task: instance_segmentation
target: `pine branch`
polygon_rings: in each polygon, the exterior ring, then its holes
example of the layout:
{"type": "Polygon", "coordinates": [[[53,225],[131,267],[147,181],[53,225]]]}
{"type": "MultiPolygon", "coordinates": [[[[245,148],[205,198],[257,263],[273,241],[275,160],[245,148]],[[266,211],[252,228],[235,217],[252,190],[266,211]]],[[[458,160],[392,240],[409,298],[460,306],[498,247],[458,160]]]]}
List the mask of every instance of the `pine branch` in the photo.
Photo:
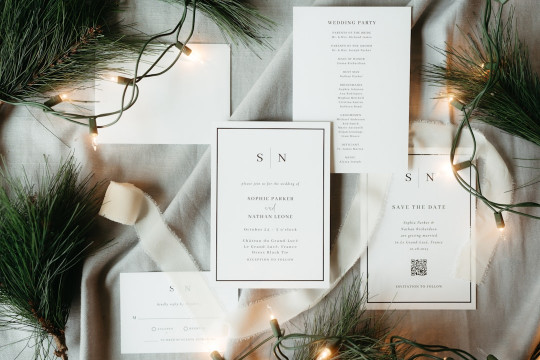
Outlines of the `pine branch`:
{"type": "Polygon", "coordinates": [[[325,347],[333,347],[332,354],[328,359],[353,360],[359,359],[374,360],[398,359],[391,357],[385,342],[388,332],[383,323],[387,319],[384,315],[378,318],[371,317],[367,314],[365,306],[366,302],[366,292],[361,290],[361,282],[359,277],[355,276],[351,284],[343,286],[338,295],[336,300],[326,301],[316,313],[311,320],[306,319],[304,333],[315,335],[304,339],[300,336],[293,356],[294,360],[309,360],[316,359],[325,347]]]}
{"type": "MultiPolygon", "coordinates": [[[[111,68],[110,63],[129,59],[140,50],[143,41],[141,37],[123,35],[124,27],[111,17],[119,10],[117,0],[6,0],[0,4],[0,105],[2,100],[18,103],[29,101],[42,103],[44,99],[57,94],[67,87],[71,90],[82,88],[82,83],[93,80],[111,72],[117,72],[121,69],[111,68]]],[[[196,7],[217,24],[224,36],[235,44],[242,44],[253,50],[257,46],[271,47],[261,31],[273,28],[274,23],[242,0],[199,0],[196,7]]],[[[164,0],[169,2],[185,4],[184,0],[164,0]]],[[[193,1],[188,0],[188,5],[193,9],[193,1]]]]}
{"type": "Polygon", "coordinates": [[[122,35],[122,26],[111,17],[118,8],[116,0],[28,0],[22,1],[8,0],[0,3],[0,99],[12,101],[36,100],[45,98],[47,93],[59,93],[61,88],[68,86],[76,87],[86,81],[93,80],[104,72],[115,71],[109,65],[111,61],[133,53],[138,50],[139,38],[122,35]]]}
{"type": "MultiPolygon", "coordinates": [[[[256,53],[257,47],[261,47],[272,48],[263,32],[273,29],[276,23],[267,17],[262,15],[252,6],[246,0],[197,0],[197,10],[200,11],[212,20],[219,28],[225,38],[229,41],[236,45],[242,44],[256,53]]],[[[186,0],[162,0],[170,3],[185,4],[186,0]]],[[[192,9],[193,0],[187,0],[188,4],[192,9]]]]}
{"type": "Polygon", "coordinates": [[[489,77],[490,67],[497,66],[499,77],[497,83],[490,89],[489,94],[482,98],[472,116],[477,120],[487,123],[513,135],[518,136],[534,143],[540,146],[540,81],[538,76],[532,69],[527,46],[518,39],[513,20],[513,10],[505,21],[499,23],[497,16],[493,17],[490,25],[490,33],[495,34],[495,44],[490,44],[487,38],[478,32],[465,35],[467,42],[467,48],[458,48],[449,46],[447,50],[434,48],[440,53],[446,56],[447,60],[441,65],[428,65],[424,72],[427,81],[439,86],[446,86],[450,89],[449,93],[465,103],[470,103],[484,87],[489,77]],[[500,56],[500,64],[491,64],[489,54],[491,49],[498,49],[500,56]]]}
{"type": "Polygon", "coordinates": [[[12,177],[4,171],[0,172],[1,186],[0,193],[0,230],[0,304],[7,308],[0,316],[0,327],[24,329],[32,331],[37,344],[42,344],[35,351],[46,359],[49,337],[53,340],[56,348],[55,353],[58,358],[67,359],[67,350],[65,336],[65,329],[73,296],[78,292],[80,272],[84,259],[105,243],[94,243],[87,240],[87,236],[93,225],[101,203],[101,187],[100,183],[92,185],[90,176],[79,180],[80,168],[71,157],[61,165],[56,173],[52,174],[48,164],[46,170],[36,186],[32,185],[26,176],[21,180],[12,177]]]}

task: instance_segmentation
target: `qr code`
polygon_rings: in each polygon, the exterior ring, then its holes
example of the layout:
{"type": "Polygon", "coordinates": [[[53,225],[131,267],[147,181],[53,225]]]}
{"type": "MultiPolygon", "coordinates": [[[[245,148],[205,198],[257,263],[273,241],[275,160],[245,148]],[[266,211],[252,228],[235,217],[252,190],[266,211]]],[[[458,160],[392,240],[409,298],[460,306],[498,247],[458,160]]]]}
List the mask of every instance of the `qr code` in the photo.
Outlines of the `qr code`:
{"type": "Polygon", "coordinates": [[[411,259],[411,276],[426,276],[427,274],[427,259],[411,259]]]}

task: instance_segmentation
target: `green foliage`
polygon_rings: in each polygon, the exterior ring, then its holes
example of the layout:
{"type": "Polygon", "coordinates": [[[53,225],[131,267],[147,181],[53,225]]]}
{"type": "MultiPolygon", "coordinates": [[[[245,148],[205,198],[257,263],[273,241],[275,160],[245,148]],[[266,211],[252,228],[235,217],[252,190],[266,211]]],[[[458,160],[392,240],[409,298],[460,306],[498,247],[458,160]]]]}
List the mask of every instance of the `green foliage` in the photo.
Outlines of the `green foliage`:
{"type": "Polygon", "coordinates": [[[471,103],[484,88],[490,76],[490,71],[497,71],[497,81],[481,99],[472,114],[473,118],[494,126],[513,135],[521,137],[540,146],[540,81],[538,76],[532,69],[527,46],[518,39],[513,22],[513,12],[512,10],[504,22],[497,16],[487,20],[487,32],[479,30],[475,33],[466,35],[466,48],[448,46],[447,50],[436,48],[441,54],[446,55],[446,61],[441,65],[429,65],[425,70],[426,79],[433,84],[446,86],[450,89],[449,93],[467,104],[471,103]],[[498,57],[499,61],[493,64],[492,59],[498,57]],[[487,33],[491,34],[488,38],[487,33]]]}
{"type": "MultiPolygon", "coordinates": [[[[242,0],[197,0],[196,8],[210,18],[218,26],[225,38],[236,45],[241,44],[253,50],[258,46],[270,47],[265,36],[263,35],[263,31],[272,29],[275,25],[273,21],[259,13],[248,1],[242,0]]],[[[184,5],[186,0],[163,0],[172,3],[178,3],[184,5]]],[[[193,7],[193,0],[187,0],[189,7],[193,7]]]]}
{"type": "MultiPolygon", "coordinates": [[[[73,113],[52,109],[55,104],[43,101],[52,96],[57,96],[61,92],[84,88],[85,84],[112,72],[123,72],[111,66],[110,63],[137,59],[137,69],[143,53],[157,52],[157,39],[176,33],[176,41],[165,48],[169,50],[175,45],[185,20],[188,6],[194,11],[190,35],[182,43],[188,43],[195,25],[195,13],[202,12],[215,22],[226,37],[236,44],[242,43],[253,51],[257,45],[271,47],[260,31],[271,28],[275,24],[243,0],[164,0],[169,2],[183,4],[180,21],[173,31],[161,33],[147,39],[137,36],[123,34],[124,27],[113,17],[119,9],[118,0],[4,0],[0,5],[0,107],[4,103],[23,106],[32,106],[76,124],[86,126],[100,118],[112,118],[105,124],[99,124],[98,129],[116,124],[124,112],[136,102],[139,92],[137,85],[143,78],[161,75],[173,66],[177,59],[164,70],[153,74],[131,74],[135,81],[125,85],[120,108],[115,111],[94,116],[80,113],[73,113]]],[[[159,60],[151,65],[152,69],[159,60]]]]}
{"type": "Polygon", "coordinates": [[[102,200],[100,184],[91,185],[91,176],[79,180],[80,168],[71,157],[61,165],[58,171],[53,174],[48,165],[37,185],[32,185],[26,176],[22,180],[13,178],[6,172],[0,172],[1,186],[0,193],[0,302],[6,309],[0,316],[0,327],[25,329],[33,332],[37,345],[36,354],[46,354],[50,345],[50,338],[54,340],[59,357],[67,358],[61,354],[66,351],[64,331],[73,297],[79,291],[80,272],[84,259],[101,245],[87,241],[87,235],[92,228],[102,200]]]}
{"type": "Polygon", "coordinates": [[[284,349],[294,349],[293,359],[298,360],[309,360],[316,359],[325,347],[333,352],[329,358],[344,360],[362,359],[369,360],[380,360],[393,359],[385,342],[388,333],[384,325],[387,316],[373,317],[368,315],[365,308],[366,298],[366,292],[361,291],[361,282],[359,277],[354,277],[351,284],[343,286],[335,300],[326,301],[311,319],[306,319],[305,324],[304,334],[295,334],[285,335],[280,342],[284,349]],[[296,340],[295,345],[289,346],[290,340],[296,340]]]}
{"type": "MultiPolygon", "coordinates": [[[[441,360],[452,359],[477,360],[474,356],[466,351],[441,345],[422,344],[400,336],[389,336],[387,313],[371,315],[366,312],[367,292],[361,290],[361,283],[358,276],[354,276],[350,284],[343,284],[335,300],[326,300],[319,309],[310,319],[306,318],[303,333],[285,334],[279,337],[273,346],[274,353],[276,360],[289,360],[282,350],[294,350],[292,360],[311,360],[315,359],[336,360],[401,360],[428,359],[441,360]]],[[[271,336],[255,346],[251,350],[236,360],[243,360],[254,350],[275,336],[271,336]]],[[[495,356],[489,354],[486,360],[496,360],[495,356]]]]}
{"type": "Polygon", "coordinates": [[[108,64],[113,60],[131,53],[137,49],[140,42],[136,37],[126,37],[121,34],[121,26],[112,17],[119,8],[115,0],[5,0],[0,3],[0,99],[16,102],[31,99],[42,99],[46,93],[58,93],[63,86],[83,83],[111,70],[108,64]]]}
{"type": "MultiPolygon", "coordinates": [[[[59,93],[64,86],[80,86],[83,82],[92,80],[116,69],[110,67],[111,62],[129,59],[139,52],[142,42],[140,37],[123,35],[123,27],[114,17],[119,10],[117,0],[5,0],[0,3],[0,100],[15,102],[44,99],[51,94],[59,93]]],[[[274,22],[259,14],[257,10],[240,0],[199,0],[196,7],[213,20],[229,40],[236,44],[241,43],[251,48],[255,45],[268,46],[266,39],[262,36],[261,31],[272,27],[274,22]]],[[[165,0],[171,2],[178,2],[184,4],[184,0],[165,0]]],[[[189,6],[193,9],[193,1],[189,1],[189,6]]]]}

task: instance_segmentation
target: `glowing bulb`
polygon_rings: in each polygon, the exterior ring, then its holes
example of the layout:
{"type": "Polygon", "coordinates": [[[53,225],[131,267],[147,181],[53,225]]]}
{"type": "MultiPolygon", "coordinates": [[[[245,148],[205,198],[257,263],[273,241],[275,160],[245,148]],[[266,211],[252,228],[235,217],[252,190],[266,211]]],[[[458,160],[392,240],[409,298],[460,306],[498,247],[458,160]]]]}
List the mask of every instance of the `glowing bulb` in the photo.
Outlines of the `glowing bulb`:
{"type": "Polygon", "coordinates": [[[316,360],[323,360],[328,358],[331,354],[332,353],[331,350],[325,347],[319,354],[316,360]]]}
{"type": "Polygon", "coordinates": [[[270,305],[268,305],[266,306],[267,310],[268,314],[269,314],[270,320],[271,320],[275,319],[275,315],[274,317],[272,309],[270,305]]]}
{"type": "Polygon", "coordinates": [[[448,177],[454,176],[453,175],[453,168],[452,164],[448,162],[445,162],[441,164],[440,169],[443,174],[448,177]]]}
{"type": "Polygon", "coordinates": [[[455,171],[459,171],[465,169],[466,169],[472,166],[472,162],[470,160],[466,160],[468,161],[465,161],[455,164],[452,165],[455,171]]]}
{"type": "Polygon", "coordinates": [[[504,231],[505,227],[505,223],[501,212],[495,212],[494,215],[496,223],[496,225],[500,232],[504,231]]]}
{"type": "Polygon", "coordinates": [[[95,134],[91,134],[91,140],[92,146],[95,152],[96,150],[97,152],[98,140],[98,135],[97,133],[95,134]]]}
{"type": "Polygon", "coordinates": [[[191,49],[187,46],[182,43],[183,42],[177,41],[175,45],[175,46],[178,50],[183,51],[181,52],[189,58],[192,53],[192,49],[191,49]]]}
{"type": "Polygon", "coordinates": [[[270,320],[270,326],[273,333],[274,337],[278,338],[278,339],[283,335],[279,325],[279,323],[273,314],[272,309],[268,304],[267,306],[267,310],[269,314],[270,320]]]}
{"type": "Polygon", "coordinates": [[[456,108],[457,109],[461,111],[464,110],[465,106],[462,102],[457,99],[456,99],[452,96],[450,96],[449,99],[449,104],[456,108]]]}
{"type": "Polygon", "coordinates": [[[68,98],[68,95],[66,94],[62,94],[60,95],[56,95],[47,100],[44,104],[44,105],[52,108],[54,106],[59,104],[68,98]]]}
{"type": "Polygon", "coordinates": [[[205,62],[201,53],[194,50],[193,49],[189,56],[185,57],[182,57],[181,60],[186,62],[200,64],[204,64],[205,62]]]}
{"type": "Polygon", "coordinates": [[[487,71],[488,73],[493,67],[494,69],[494,67],[496,63],[493,63],[489,62],[487,63],[482,63],[481,66],[482,69],[487,71]]]}
{"type": "Polygon", "coordinates": [[[98,133],[96,119],[95,117],[89,119],[89,129],[91,140],[92,146],[95,152],[96,150],[97,152],[97,147],[98,143],[97,139],[98,133]]]}
{"type": "Polygon", "coordinates": [[[133,79],[127,77],[121,76],[114,76],[110,77],[110,80],[117,83],[121,85],[132,85],[133,83],[133,79]]]}
{"type": "Polygon", "coordinates": [[[195,62],[202,64],[204,64],[204,62],[198,52],[192,52],[190,56],[186,59],[190,59],[188,60],[195,62]]]}

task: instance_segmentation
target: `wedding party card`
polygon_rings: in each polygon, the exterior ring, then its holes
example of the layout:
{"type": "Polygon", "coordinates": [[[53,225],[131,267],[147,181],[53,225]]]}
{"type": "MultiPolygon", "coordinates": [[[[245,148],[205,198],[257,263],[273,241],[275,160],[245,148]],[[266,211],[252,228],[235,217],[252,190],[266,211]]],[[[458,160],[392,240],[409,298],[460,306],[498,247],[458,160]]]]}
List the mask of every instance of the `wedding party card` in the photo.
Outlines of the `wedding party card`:
{"type": "Polygon", "coordinates": [[[238,290],[230,287],[216,287],[215,283],[210,282],[210,272],[146,272],[142,273],[120,273],[121,350],[122,354],[151,353],[176,353],[209,352],[220,346],[221,341],[226,338],[225,330],[220,327],[223,314],[227,311],[231,311],[237,306],[238,290]]]}
{"type": "MultiPolygon", "coordinates": [[[[229,120],[230,114],[230,46],[223,44],[190,44],[192,52],[188,57],[185,52],[168,72],[160,76],[142,79],[138,101],[127,111],[123,113],[120,121],[113,126],[99,130],[99,143],[126,144],[209,144],[213,122],[229,120]]],[[[95,113],[99,114],[119,110],[124,86],[113,81],[115,73],[96,82],[95,93],[95,113]]],[[[152,73],[161,71],[172,62],[179,52],[174,48],[166,54],[152,73]]],[[[143,73],[158,55],[153,55],[140,62],[139,74],[143,73]]],[[[135,62],[118,64],[116,66],[130,73],[135,69],[135,62]]],[[[108,121],[112,121],[114,117],[98,120],[98,126],[108,121]]],[[[127,89],[126,104],[131,94],[132,88],[130,85],[127,89]]]]}
{"type": "MultiPolygon", "coordinates": [[[[449,155],[437,155],[418,154],[410,156],[410,167],[408,171],[393,175],[386,201],[384,213],[379,221],[378,230],[370,241],[365,256],[362,260],[363,273],[367,275],[367,309],[476,309],[476,297],[475,286],[469,280],[474,278],[474,247],[471,240],[471,229],[473,225],[475,208],[473,197],[456,182],[449,164],[449,155]],[[469,281],[455,277],[457,260],[465,253],[465,260],[459,264],[465,268],[460,271],[469,281]]],[[[470,184],[471,176],[470,169],[459,172],[470,184]]]]}
{"type": "Polygon", "coordinates": [[[330,124],[326,122],[268,122],[258,121],[230,122],[215,124],[212,164],[212,253],[213,269],[216,281],[244,288],[323,288],[329,285],[329,191],[330,181],[329,164],[330,124]]]}
{"type": "Polygon", "coordinates": [[[408,141],[411,7],[295,7],[293,11],[293,121],[333,121],[332,171],[337,173],[392,172],[398,169],[406,170],[408,141]]]}

